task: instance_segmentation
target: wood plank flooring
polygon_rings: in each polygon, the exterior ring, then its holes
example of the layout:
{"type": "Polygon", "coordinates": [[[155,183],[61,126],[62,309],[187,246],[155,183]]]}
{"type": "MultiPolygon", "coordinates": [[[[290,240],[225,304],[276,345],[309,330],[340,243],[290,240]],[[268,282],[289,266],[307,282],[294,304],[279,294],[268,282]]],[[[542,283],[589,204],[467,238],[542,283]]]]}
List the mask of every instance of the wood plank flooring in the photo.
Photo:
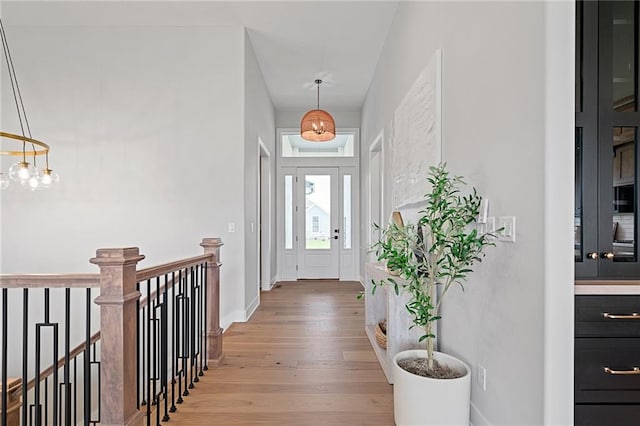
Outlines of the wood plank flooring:
{"type": "Polygon", "coordinates": [[[280,282],[272,291],[261,293],[261,304],[248,323],[234,323],[224,334],[224,348],[225,358],[221,366],[210,369],[176,412],[171,415],[170,423],[176,425],[368,425],[393,426],[392,386],[387,383],[364,332],[364,302],[355,298],[362,287],[358,282],[319,281],[280,282]]]}

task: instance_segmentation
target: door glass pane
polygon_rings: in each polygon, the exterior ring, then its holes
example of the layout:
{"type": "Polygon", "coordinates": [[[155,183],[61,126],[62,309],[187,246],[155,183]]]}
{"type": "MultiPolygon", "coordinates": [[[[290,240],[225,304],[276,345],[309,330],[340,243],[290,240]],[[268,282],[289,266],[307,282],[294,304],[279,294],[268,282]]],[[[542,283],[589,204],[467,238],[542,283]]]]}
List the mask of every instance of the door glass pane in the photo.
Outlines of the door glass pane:
{"type": "Polygon", "coordinates": [[[635,54],[636,49],[635,18],[635,10],[636,6],[635,2],[627,1],[612,1],[613,17],[612,46],[613,76],[613,106],[614,110],[619,112],[628,111],[636,111],[636,77],[635,54]]]}
{"type": "Polygon", "coordinates": [[[576,2],[576,65],[575,90],[576,96],[576,112],[583,112],[583,29],[582,25],[583,9],[584,6],[582,1],[576,2]]]}
{"type": "Polygon", "coordinates": [[[613,215],[612,232],[614,261],[621,262],[635,261],[637,252],[636,245],[636,199],[635,195],[636,173],[635,148],[637,137],[637,129],[633,127],[615,127],[613,133],[613,215]]]}
{"type": "Polygon", "coordinates": [[[354,157],[354,144],[355,138],[353,134],[337,134],[333,140],[319,143],[305,140],[299,135],[282,135],[281,146],[281,157],[354,157]]]}
{"type": "Polygon", "coordinates": [[[343,178],[343,225],[342,229],[343,249],[351,249],[351,230],[352,224],[351,197],[351,175],[344,175],[343,178]]]}
{"type": "Polygon", "coordinates": [[[574,223],[574,253],[576,262],[582,262],[583,258],[582,231],[582,150],[582,128],[576,128],[575,141],[575,200],[574,223]]]}
{"type": "Polygon", "coordinates": [[[285,249],[293,249],[293,175],[285,175],[284,202],[284,243],[285,249]]]}
{"type": "Polygon", "coordinates": [[[327,175],[305,175],[305,248],[310,249],[329,250],[331,247],[330,237],[331,197],[331,176],[327,175]]]}

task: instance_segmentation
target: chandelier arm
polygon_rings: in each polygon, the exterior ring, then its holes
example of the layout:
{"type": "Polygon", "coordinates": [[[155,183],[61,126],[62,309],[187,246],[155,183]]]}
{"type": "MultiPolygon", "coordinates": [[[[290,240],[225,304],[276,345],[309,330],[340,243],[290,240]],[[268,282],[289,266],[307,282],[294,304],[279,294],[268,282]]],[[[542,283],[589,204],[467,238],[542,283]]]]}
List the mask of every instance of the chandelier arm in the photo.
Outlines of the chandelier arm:
{"type": "MultiPolygon", "coordinates": [[[[26,137],[26,136],[11,133],[0,131],[0,137],[21,141],[23,144],[30,143],[35,146],[40,147],[33,153],[38,156],[47,154],[50,149],[49,145],[42,141],[26,137]]],[[[4,151],[0,150],[0,155],[15,156],[22,156],[24,152],[20,151],[4,151]]]]}

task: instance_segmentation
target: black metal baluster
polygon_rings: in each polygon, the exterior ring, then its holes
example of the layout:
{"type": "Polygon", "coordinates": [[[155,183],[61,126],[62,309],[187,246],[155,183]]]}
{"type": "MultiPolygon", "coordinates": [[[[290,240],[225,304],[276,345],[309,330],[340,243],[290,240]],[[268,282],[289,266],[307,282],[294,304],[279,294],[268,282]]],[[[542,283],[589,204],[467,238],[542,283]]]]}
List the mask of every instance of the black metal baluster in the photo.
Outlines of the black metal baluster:
{"type": "Polygon", "coordinates": [[[202,364],[201,339],[202,341],[201,327],[201,323],[202,315],[200,295],[201,272],[201,268],[200,264],[195,266],[196,278],[196,284],[198,291],[198,298],[196,302],[197,312],[196,319],[196,324],[194,324],[196,338],[195,339],[196,350],[195,355],[195,370],[194,383],[199,382],[199,376],[201,372],[202,364]]]}
{"type": "Polygon", "coordinates": [[[160,366],[161,365],[160,377],[162,393],[164,401],[164,414],[162,420],[165,422],[170,419],[168,412],[168,380],[167,373],[169,368],[167,355],[168,347],[168,323],[167,325],[168,317],[168,291],[169,281],[168,274],[164,274],[164,288],[162,300],[161,319],[161,332],[160,336],[161,346],[160,354],[161,358],[160,366]]]}
{"type": "Polygon", "coordinates": [[[184,387],[183,396],[189,396],[188,385],[188,371],[187,371],[189,359],[189,321],[188,323],[189,315],[189,297],[188,293],[189,289],[189,274],[187,268],[184,269],[184,284],[183,288],[186,296],[184,302],[182,323],[183,327],[183,350],[182,369],[184,377],[184,387]]]}
{"type": "Polygon", "coordinates": [[[151,365],[151,338],[152,330],[151,326],[152,322],[151,315],[152,317],[151,281],[147,280],[146,284],[147,288],[147,302],[146,306],[147,312],[147,327],[146,354],[147,356],[145,368],[147,371],[149,381],[147,384],[147,392],[146,396],[147,400],[147,407],[146,411],[147,417],[147,426],[151,426],[151,406],[153,402],[151,395],[151,387],[152,373],[150,369],[151,365]]]}
{"type": "Polygon", "coordinates": [[[77,421],[78,406],[77,401],[78,401],[77,396],[77,359],[79,355],[79,354],[73,358],[73,402],[74,406],[73,411],[73,424],[76,425],[78,424],[77,421]]]}
{"type": "Polygon", "coordinates": [[[203,297],[204,291],[202,284],[204,280],[205,268],[205,264],[199,265],[200,275],[199,273],[200,298],[198,306],[199,306],[198,325],[198,333],[197,331],[198,338],[199,350],[198,348],[200,361],[199,362],[200,370],[199,368],[198,376],[203,376],[203,371],[204,359],[203,361],[204,347],[205,331],[203,319],[204,317],[204,313],[203,309],[204,303],[203,297]]]}
{"type": "Polygon", "coordinates": [[[41,333],[40,328],[40,324],[36,324],[35,361],[35,378],[34,399],[35,421],[35,425],[37,426],[41,425],[40,394],[40,349],[41,351],[40,342],[41,333]]]}
{"type": "Polygon", "coordinates": [[[195,280],[196,278],[193,266],[190,269],[190,298],[191,304],[190,308],[191,314],[189,318],[190,332],[190,338],[189,377],[189,390],[194,388],[193,374],[195,354],[195,339],[194,332],[195,334],[196,310],[196,297],[195,280]]]}
{"type": "MultiPolygon", "coordinates": [[[[140,299],[139,296],[136,300],[136,372],[137,370],[136,385],[137,404],[136,406],[139,411],[141,402],[140,381],[141,383],[140,370],[140,346],[141,342],[140,333],[141,335],[140,326],[140,299]]],[[[136,290],[140,293],[140,283],[136,281],[136,290]]]]}
{"type": "MultiPolygon", "coordinates": [[[[53,398],[52,402],[53,416],[52,418],[53,422],[53,426],[58,426],[58,417],[56,411],[59,406],[59,394],[57,385],[59,381],[59,370],[57,367],[58,358],[59,332],[59,328],[57,323],[52,324],[54,336],[52,364],[54,366],[53,371],[52,388],[53,398]]],[[[46,410],[48,420],[48,410],[46,410]]]]}
{"type": "Polygon", "coordinates": [[[160,306],[160,301],[159,297],[160,293],[160,279],[159,275],[156,279],[156,286],[153,313],[153,326],[154,330],[153,337],[153,348],[154,352],[153,357],[153,366],[152,370],[154,375],[153,382],[153,391],[154,405],[156,405],[156,425],[160,425],[160,406],[159,395],[157,389],[159,378],[160,377],[159,372],[158,346],[159,342],[159,331],[160,327],[158,325],[157,311],[160,306]]]}
{"type": "Polygon", "coordinates": [[[8,311],[7,313],[8,305],[8,289],[4,288],[2,290],[2,368],[2,426],[7,426],[7,408],[8,403],[7,386],[7,374],[8,362],[7,358],[8,354],[8,311]]]}
{"type": "Polygon", "coordinates": [[[214,267],[209,263],[205,261],[205,267],[203,283],[203,293],[204,315],[203,327],[204,333],[204,343],[203,341],[204,349],[204,365],[203,370],[206,371],[208,370],[208,345],[207,338],[208,340],[207,331],[207,318],[208,296],[208,281],[207,277],[209,268],[214,267]]]}
{"type": "Polygon", "coordinates": [[[28,417],[28,401],[27,397],[28,369],[28,324],[29,326],[28,317],[28,301],[29,297],[28,292],[28,288],[23,288],[23,318],[22,333],[23,337],[22,346],[22,417],[22,425],[26,424],[28,417]]]}
{"type": "MultiPolygon", "coordinates": [[[[178,270],[178,295],[174,296],[174,300],[176,312],[176,318],[175,322],[176,328],[175,338],[177,342],[176,345],[176,364],[178,364],[182,354],[183,354],[183,349],[181,340],[182,336],[182,312],[185,308],[181,304],[181,300],[183,300],[182,289],[182,270],[178,270]]],[[[178,383],[178,395],[177,404],[181,404],[183,402],[182,395],[182,382],[181,377],[183,368],[176,372],[176,375],[178,383]]],[[[184,362],[182,362],[182,367],[184,367],[184,362]]]]}
{"type": "Polygon", "coordinates": [[[97,360],[97,356],[96,343],[92,343],[92,350],[93,354],[91,364],[95,364],[97,367],[97,372],[98,384],[97,388],[98,392],[97,398],[98,404],[98,410],[97,419],[92,419],[91,421],[94,425],[101,422],[101,403],[100,405],[101,397],[101,362],[97,360]]]}
{"type": "MultiPolygon", "coordinates": [[[[48,377],[45,377],[44,382],[44,422],[45,426],[49,425],[48,424],[49,411],[48,406],[49,402],[48,393],[48,377]]],[[[45,325],[50,323],[50,290],[45,288],[45,325]]]]}
{"type": "Polygon", "coordinates": [[[86,288],[85,309],[86,326],[85,333],[85,344],[83,357],[84,367],[84,375],[83,379],[84,387],[84,422],[85,426],[90,424],[91,420],[91,374],[90,357],[91,335],[91,307],[92,303],[91,296],[91,288],[86,288]]]}
{"type": "Polygon", "coordinates": [[[65,342],[64,365],[63,376],[65,391],[64,396],[65,394],[65,424],[70,426],[71,422],[70,380],[70,314],[70,290],[68,287],[65,291],[65,338],[64,336],[65,342]]]}
{"type": "Polygon", "coordinates": [[[175,295],[176,290],[175,271],[172,274],[172,341],[172,352],[171,359],[172,357],[171,384],[172,389],[171,392],[172,405],[169,411],[174,413],[176,410],[175,402],[176,366],[176,328],[175,324],[176,318],[176,299],[175,295]]]}
{"type": "Polygon", "coordinates": [[[146,407],[147,403],[146,391],[147,387],[146,373],[147,373],[146,365],[144,361],[146,358],[146,335],[147,319],[146,317],[148,304],[142,308],[142,337],[141,342],[142,352],[141,356],[142,372],[142,400],[141,405],[146,407]]]}

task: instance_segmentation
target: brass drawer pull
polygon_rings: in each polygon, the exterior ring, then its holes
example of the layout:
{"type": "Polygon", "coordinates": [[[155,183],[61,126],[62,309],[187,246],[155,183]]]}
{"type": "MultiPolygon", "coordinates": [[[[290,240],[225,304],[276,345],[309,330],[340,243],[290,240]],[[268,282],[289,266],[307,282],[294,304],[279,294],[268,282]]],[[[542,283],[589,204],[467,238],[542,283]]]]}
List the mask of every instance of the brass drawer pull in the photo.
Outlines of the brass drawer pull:
{"type": "Polygon", "coordinates": [[[605,318],[612,319],[640,319],[640,313],[632,312],[634,313],[628,314],[614,314],[606,313],[606,312],[601,315],[605,318]]]}
{"type": "Polygon", "coordinates": [[[640,375],[640,367],[635,367],[634,366],[632,370],[615,370],[611,369],[608,367],[604,367],[604,372],[608,374],[615,375],[640,375]]]}

